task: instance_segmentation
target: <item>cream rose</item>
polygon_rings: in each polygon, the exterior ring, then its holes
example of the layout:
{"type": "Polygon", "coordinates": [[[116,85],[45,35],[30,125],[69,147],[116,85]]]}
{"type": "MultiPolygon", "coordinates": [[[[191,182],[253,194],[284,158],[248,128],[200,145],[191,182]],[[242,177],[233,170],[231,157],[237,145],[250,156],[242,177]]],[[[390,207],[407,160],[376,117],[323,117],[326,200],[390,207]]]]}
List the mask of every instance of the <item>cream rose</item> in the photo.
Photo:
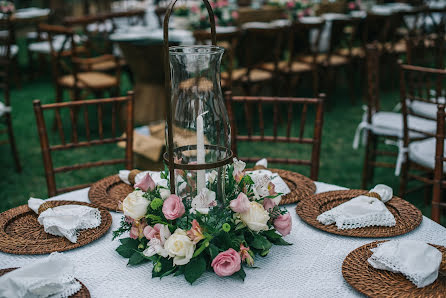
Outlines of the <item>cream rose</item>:
{"type": "Polygon", "coordinates": [[[240,217],[243,222],[247,225],[250,230],[257,232],[265,230],[269,230],[268,229],[267,223],[270,218],[267,211],[264,209],[262,205],[256,202],[250,202],[250,206],[248,210],[246,212],[240,213],[240,217]]]}
{"type": "Polygon", "coordinates": [[[171,194],[170,190],[166,188],[160,188],[159,191],[161,198],[162,199],[164,200],[168,198],[171,194]]]}
{"type": "Polygon", "coordinates": [[[195,249],[195,245],[193,243],[187,235],[185,231],[181,229],[177,229],[166,241],[164,245],[164,248],[170,257],[173,257],[173,265],[184,265],[188,263],[192,257],[195,249]]]}
{"type": "Polygon", "coordinates": [[[122,204],[124,215],[128,216],[135,220],[139,220],[143,217],[144,217],[147,211],[147,208],[149,204],[149,200],[143,197],[144,192],[140,190],[136,190],[129,194],[124,200],[122,204]]]}

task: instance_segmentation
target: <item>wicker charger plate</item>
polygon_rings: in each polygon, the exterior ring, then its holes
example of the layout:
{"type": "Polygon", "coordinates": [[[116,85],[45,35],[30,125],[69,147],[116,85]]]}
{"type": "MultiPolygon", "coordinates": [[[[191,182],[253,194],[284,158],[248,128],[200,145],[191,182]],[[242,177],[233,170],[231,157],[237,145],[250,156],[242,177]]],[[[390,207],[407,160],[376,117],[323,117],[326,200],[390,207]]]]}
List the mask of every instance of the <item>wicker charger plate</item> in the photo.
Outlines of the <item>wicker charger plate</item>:
{"type": "Polygon", "coordinates": [[[290,189],[291,191],[290,193],[282,197],[280,205],[282,205],[300,202],[302,200],[310,197],[314,194],[316,190],[316,186],[313,181],[309,178],[298,173],[290,171],[279,169],[267,168],[266,170],[276,173],[283,179],[290,189]]]}
{"type": "MultiPolygon", "coordinates": [[[[75,298],[91,298],[90,293],[88,289],[82,282],[77,279],[76,279],[81,285],[82,286],[80,290],[76,293],[73,295],[68,297],[75,298]]],[[[4,276],[3,275],[19,268],[7,268],[5,269],[0,269],[0,276],[4,276]]]]}
{"type": "MultiPolygon", "coordinates": [[[[47,234],[37,220],[38,215],[26,205],[23,205],[18,207],[8,210],[0,214],[0,251],[13,254],[28,254],[32,255],[45,254],[57,251],[65,251],[83,246],[98,239],[106,233],[110,227],[113,219],[107,210],[100,208],[101,219],[101,223],[98,228],[81,230],[77,239],[77,243],[71,243],[67,238],[47,234]]],[[[88,203],[73,201],[49,201],[45,203],[49,207],[53,207],[72,204],[80,205],[84,205],[92,207],[98,207],[88,203]]]]}
{"type": "Polygon", "coordinates": [[[111,211],[117,211],[119,202],[122,202],[128,194],[132,192],[135,189],[131,186],[121,181],[118,175],[113,175],[100,180],[92,185],[90,188],[88,195],[91,202],[96,205],[107,209],[111,211]]]}
{"type": "Polygon", "coordinates": [[[354,229],[341,230],[337,228],[335,224],[329,225],[324,225],[317,221],[317,216],[324,212],[329,210],[353,198],[368,192],[364,190],[342,190],[338,191],[331,191],[317,194],[307,199],[301,201],[296,208],[297,214],[307,223],[321,230],[334,234],[356,237],[370,237],[374,238],[389,237],[400,235],[407,233],[418,227],[422,220],[422,212],[408,202],[400,198],[394,196],[386,205],[390,212],[394,215],[396,222],[395,227],[377,227],[377,226],[354,229]]]}
{"type": "MultiPolygon", "coordinates": [[[[371,249],[377,246],[382,241],[369,243],[350,252],[343,262],[342,267],[342,273],[344,278],[354,289],[363,294],[372,297],[446,297],[446,276],[440,273],[435,282],[423,288],[418,288],[401,274],[388,271],[375,269],[367,261],[372,254],[371,249]]],[[[440,270],[446,270],[446,248],[442,246],[432,245],[442,251],[443,257],[440,270]]]]}

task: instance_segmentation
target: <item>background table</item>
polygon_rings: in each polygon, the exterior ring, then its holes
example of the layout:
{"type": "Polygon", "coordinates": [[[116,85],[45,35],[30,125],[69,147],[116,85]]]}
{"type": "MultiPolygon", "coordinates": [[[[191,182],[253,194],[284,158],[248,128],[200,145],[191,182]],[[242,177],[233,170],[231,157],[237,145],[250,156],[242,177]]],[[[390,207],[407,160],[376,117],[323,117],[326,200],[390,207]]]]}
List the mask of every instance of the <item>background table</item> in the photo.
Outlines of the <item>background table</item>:
{"type": "MultiPolygon", "coordinates": [[[[341,269],[342,263],[349,252],[360,246],[375,240],[370,238],[363,239],[337,236],[317,230],[303,222],[296,214],[294,204],[287,207],[293,218],[293,228],[291,234],[284,239],[294,244],[290,246],[274,246],[269,255],[264,258],[257,256],[254,264],[261,269],[246,269],[247,276],[244,282],[231,278],[220,278],[212,273],[206,273],[192,286],[187,283],[183,276],[175,277],[171,276],[160,279],[151,279],[152,264],[144,264],[130,267],[126,266],[127,261],[114,251],[119,244],[119,240],[112,241],[112,231],[118,227],[122,214],[112,213],[113,223],[109,232],[102,238],[86,246],[65,253],[76,265],[76,277],[86,285],[93,297],[135,297],[140,296],[173,297],[290,297],[354,297],[360,295],[343,280],[341,269]]],[[[407,234],[392,239],[415,239],[446,246],[446,229],[424,216],[421,225],[415,230],[407,234]]],[[[0,268],[19,267],[46,256],[19,256],[0,253],[0,268]]],[[[62,200],[74,200],[88,202],[88,188],[52,198],[62,200]]],[[[317,182],[317,192],[342,189],[342,187],[317,182]]]]}

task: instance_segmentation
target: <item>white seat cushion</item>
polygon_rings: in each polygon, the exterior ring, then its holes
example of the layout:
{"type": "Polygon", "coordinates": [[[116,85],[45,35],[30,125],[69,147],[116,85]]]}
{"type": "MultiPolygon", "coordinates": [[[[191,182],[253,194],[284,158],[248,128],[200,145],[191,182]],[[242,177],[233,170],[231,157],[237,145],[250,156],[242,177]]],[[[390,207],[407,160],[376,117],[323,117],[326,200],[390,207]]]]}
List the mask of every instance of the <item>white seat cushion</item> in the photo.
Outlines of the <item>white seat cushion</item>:
{"type": "MultiPolygon", "coordinates": [[[[435,138],[429,138],[424,140],[412,142],[409,146],[409,159],[421,165],[429,168],[434,169],[435,165],[435,152],[436,142],[435,138]]],[[[446,173],[446,163],[443,163],[443,169],[446,173]]],[[[446,154],[446,147],[445,145],[445,149],[444,154],[446,154]]],[[[446,145],[446,141],[445,144],[446,145]]]]}
{"type": "MultiPolygon", "coordinates": [[[[410,109],[417,114],[423,116],[430,118],[436,119],[437,117],[437,110],[438,112],[437,104],[433,102],[431,103],[420,101],[413,101],[410,105],[410,109]]],[[[439,103],[444,104],[445,102],[444,98],[439,98],[439,103]]]]}
{"type": "MultiPolygon", "coordinates": [[[[18,54],[19,48],[17,45],[13,44],[10,49],[11,53],[10,52],[11,56],[11,57],[15,57],[18,54]]],[[[6,55],[6,47],[4,46],[0,46],[0,55],[6,55]]]]}
{"type": "MultiPolygon", "coordinates": [[[[400,138],[404,137],[403,136],[403,121],[402,114],[398,113],[390,112],[378,112],[373,115],[372,120],[372,130],[374,134],[381,135],[392,136],[400,138]]],[[[422,131],[433,133],[436,131],[436,121],[428,120],[422,118],[409,115],[408,122],[409,127],[422,131]]],[[[423,137],[423,135],[419,133],[414,132],[410,132],[409,138],[423,137]]]]}

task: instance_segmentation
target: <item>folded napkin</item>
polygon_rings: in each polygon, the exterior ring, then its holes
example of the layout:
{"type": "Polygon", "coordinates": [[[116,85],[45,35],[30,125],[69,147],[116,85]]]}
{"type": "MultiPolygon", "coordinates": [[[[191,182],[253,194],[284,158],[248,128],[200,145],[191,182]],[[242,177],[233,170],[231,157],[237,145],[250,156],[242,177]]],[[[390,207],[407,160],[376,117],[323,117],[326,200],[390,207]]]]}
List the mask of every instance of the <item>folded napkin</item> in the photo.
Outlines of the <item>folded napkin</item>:
{"type": "Polygon", "coordinates": [[[361,228],[371,226],[395,226],[396,223],[393,215],[384,204],[393,197],[393,192],[391,188],[385,185],[379,184],[374,187],[369,193],[354,198],[334,208],[319,215],[316,220],[325,225],[329,225],[335,223],[338,229],[350,229],[361,228]]]}
{"type": "MultiPolygon", "coordinates": [[[[289,194],[291,191],[288,186],[285,182],[279,175],[268,170],[267,169],[268,164],[267,159],[264,158],[256,162],[254,169],[255,168],[265,168],[263,169],[259,169],[252,171],[246,172],[250,175],[254,182],[258,192],[263,196],[267,194],[262,194],[261,188],[267,187],[268,182],[272,182],[274,184],[276,193],[280,193],[283,195],[289,194]]],[[[278,201],[277,204],[279,204],[281,198],[278,197],[278,201]]]]}
{"type": "MultiPolygon", "coordinates": [[[[44,226],[45,232],[52,235],[66,237],[71,243],[76,243],[79,230],[94,228],[98,227],[101,222],[101,218],[100,211],[96,208],[80,205],[63,205],[52,208],[49,208],[39,214],[38,220],[39,223],[44,226]]],[[[28,202],[28,207],[38,214],[39,208],[45,201],[40,199],[30,198],[28,202]]]]}
{"type": "Polygon", "coordinates": [[[68,297],[78,292],[82,286],[74,277],[74,265],[66,257],[56,252],[43,259],[10,272],[0,277],[0,297],[6,297],[10,298],[21,297],[49,297],[53,298],[68,297]]]}
{"type": "Polygon", "coordinates": [[[368,260],[370,265],[377,269],[386,270],[397,273],[401,273],[419,288],[424,287],[434,282],[438,276],[438,272],[442,259],[442,253],[434,247],[420,241],[410,240],[402,240],[400,241],[389,241],[379,244],[376,248],[370,249],[373,253],[371,257],[368,260]]]}
{"type": "Polygon", "coordinates": [[[0,102],[0,117],[4,114],[11,112],[11,107],[7,106],[2,102],[0,102]]]}

